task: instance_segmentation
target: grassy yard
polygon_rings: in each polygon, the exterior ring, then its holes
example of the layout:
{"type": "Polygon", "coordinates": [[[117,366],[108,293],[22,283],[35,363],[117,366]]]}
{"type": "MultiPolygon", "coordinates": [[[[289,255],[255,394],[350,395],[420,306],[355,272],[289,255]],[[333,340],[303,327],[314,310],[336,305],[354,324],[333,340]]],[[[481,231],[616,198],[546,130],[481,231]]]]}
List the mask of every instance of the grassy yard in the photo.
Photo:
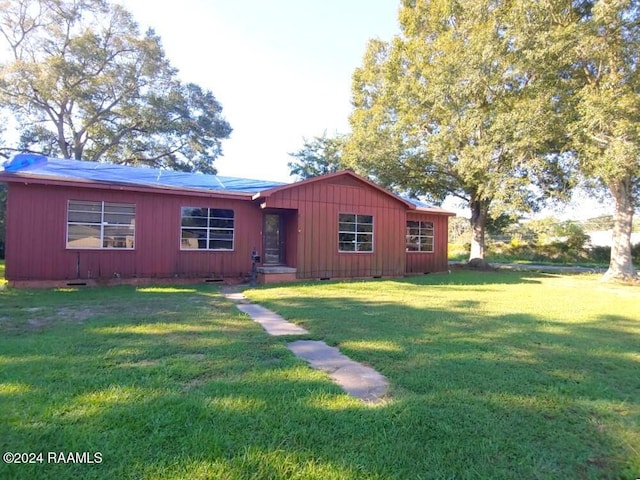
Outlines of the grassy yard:
{"type": "Polygon", "coordinates": [[[324,340],[387,375],[392,386],[389,399],[380,406],[368,406],[346,395],[322,374],[312,370],[286,350],[286,338],[268,336],[219,295],[216,287],[118,288],[46,291],[0,290],[0,444],[2,452],[43,452],[43,461],[30,464],[0,464],[0,478],[33,479],[101,478],[136,479],[344,479],[589,478],[634,479],[640,476],[640,292],[638,287],[605,285],[592,276],[554,276],[520,272],[490,273],[458,272],[451,275],[395,280],[268,287],[249,290],[246,295],[309,329],[309,338],[324,340]],[[87,452],[94,464],[76,464],[60,462],[59,452],[87,452]]]}

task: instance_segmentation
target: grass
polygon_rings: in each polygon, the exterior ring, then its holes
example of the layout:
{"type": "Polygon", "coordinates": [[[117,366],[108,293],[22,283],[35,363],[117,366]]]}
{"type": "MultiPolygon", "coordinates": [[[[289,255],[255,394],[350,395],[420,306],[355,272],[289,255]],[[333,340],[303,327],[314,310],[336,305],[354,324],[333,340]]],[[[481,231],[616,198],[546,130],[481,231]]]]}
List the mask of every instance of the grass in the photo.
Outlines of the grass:
{"type": "Polygon", "coordinates": [[[101,463],[79,465],[50,462],[22,465],[0,464],[0,478],[238,479],[573,478],[637,478],[640,474],[640,323],[638,319],[639,288],[601,284],[592,276],[554,276],[520,272],[484,273],[458,272],[448,276],[427,276],[412,279],[267,287],[247,291],[247,295],[309,329],[309,338],[322,339],[384,373],[392,384],[391,397],[380,406],[368,406],[346,395],[322,373],[311,370],[286,349],[286,338],[270,337],[219,295],[215,286],[44,290],[0,290],[0,444],[2,452],[54,452],[101,452],[101,463]]]}
{"type": "MultiPolygon", "coordinates": [[[[485,259],[488,263],[495,264],[507,264],[509,263],[527,265],[569,266],[574,267],[599,268],[608,268],[608,262],[583,259],[573,259],[552,258],[542,255],[531,255],[499,253],[490,249],[486,252],[485,259]]],[[[469,252],[465,249],[450,246],[448,258],[449,262],[461,262],[465,263],[469,261],[469,252]]]]}
{"type": "MultiPolygon", "coordinates": [[[[575,248],[561,242],[546,244],[527,243],[517,244],[506,244],[502,242],[490,241],[487,245],[485,256],[486,262],[498,264],[507,263],[577,266],[591,268],[608,268],[611,254],[611,247],[596,246],[591,248],[575,248]]],[[[448,244],[448,261],[465,262],[469,260],[469,244],[448,244]]],[[[640,244],[632,245],[632,261],[636,268],[640,268],[640,244]]]]}
{"type": "Polygon", "coordinates": [[[559,276],[531,274],[461,272],[448,276],[435,276],[409,280],[264,288],[248,292],[248,296],[310,330],[314,338],[323,338],[351,357],[368,363],[391,379],[393,400],[385,409],[396,420],[388,430],[390,447],[379,452],[382,456],[398,450],[411,466],[398,477],[420,471],[428,478],[637,478],[640,474],[640,296],[639,288],[600,284],[596,276],[559,276]]]}

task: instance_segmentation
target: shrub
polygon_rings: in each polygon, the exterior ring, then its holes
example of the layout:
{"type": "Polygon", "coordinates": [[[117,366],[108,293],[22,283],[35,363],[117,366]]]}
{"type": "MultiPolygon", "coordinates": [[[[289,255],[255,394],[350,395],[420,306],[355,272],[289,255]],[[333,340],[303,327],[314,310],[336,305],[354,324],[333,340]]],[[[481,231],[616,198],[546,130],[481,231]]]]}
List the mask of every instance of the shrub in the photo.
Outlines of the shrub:
{"type": "Polygon", "coordinates": [[[470,250],[470,244],[448,243],[448,256],[450,260],[463,260],[469,256],[470,250]]]}
{"type": "Polygon", "coordinates": [[[605,264],[609,262],[611,254],[611,247],[607,246],[595,246],[591,248],[589,253],[589,257],[592,261],[605,264]]]}
{"type": "Polygon", "coordinates": [[[557,228],[558,235],[566,237],[565,243],[568,247],[569,250],[582,250],[585,244],[590,238],[589,236],[580,225],[573,222],[565,222],[557,228]]]}
{"type": "MultiPolygon", "coordinates": [[[[611,247],[607,246],[596,246],[590,249],[589,256],[590,260],[595,261],[593,262],[608,264],[610,260],[611,254],[611,247]]],[[[631,246],[633,247],[631,249],[632,262],[636,267],[640,267],[640,243],[631,246]]]]}

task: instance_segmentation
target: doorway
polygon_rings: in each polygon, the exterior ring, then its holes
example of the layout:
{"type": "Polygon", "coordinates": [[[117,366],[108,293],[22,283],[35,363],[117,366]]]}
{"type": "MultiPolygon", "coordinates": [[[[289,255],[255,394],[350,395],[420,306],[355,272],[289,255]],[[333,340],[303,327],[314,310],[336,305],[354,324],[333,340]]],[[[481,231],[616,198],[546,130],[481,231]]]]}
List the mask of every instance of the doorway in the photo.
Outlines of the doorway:
{"type": "Polygon", "coordinates": [[[284,248],[284,217],[279,214],[264,214],[263,242],[263,265],[282,265],[285,263],[284,248]]]}

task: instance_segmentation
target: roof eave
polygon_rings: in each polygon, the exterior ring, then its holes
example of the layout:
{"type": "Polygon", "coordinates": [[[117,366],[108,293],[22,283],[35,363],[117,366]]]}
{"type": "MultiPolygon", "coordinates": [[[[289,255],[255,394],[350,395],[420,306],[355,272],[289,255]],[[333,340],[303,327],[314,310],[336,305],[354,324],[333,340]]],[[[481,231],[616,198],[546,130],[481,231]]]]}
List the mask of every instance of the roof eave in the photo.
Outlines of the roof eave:
{"type": "Polygon", "coordinates": [[[437,214],[449,216],[454,216],[458,215],[455,212],[435,207],[426,207],[416,206],[415,210],[418,212],[421,212],[437,214]]]}
{"type": "Polygon", "coordinates": [[[20,173],[12,173],[0,172],[0,182],[26,183],[59,186],[90,188],[109,190],[119,190],[158,193],[165,193],[177,195],[214,196],[221,198],[229,198],[250,200],[253,194],[250,192],[234,192],[194,188],[175,187],[162,185],[156,185],[132,184],[116,182],[103,182],[95,180],[89,180],[77,179],[69,180],[51,176],[20,173]]]}

